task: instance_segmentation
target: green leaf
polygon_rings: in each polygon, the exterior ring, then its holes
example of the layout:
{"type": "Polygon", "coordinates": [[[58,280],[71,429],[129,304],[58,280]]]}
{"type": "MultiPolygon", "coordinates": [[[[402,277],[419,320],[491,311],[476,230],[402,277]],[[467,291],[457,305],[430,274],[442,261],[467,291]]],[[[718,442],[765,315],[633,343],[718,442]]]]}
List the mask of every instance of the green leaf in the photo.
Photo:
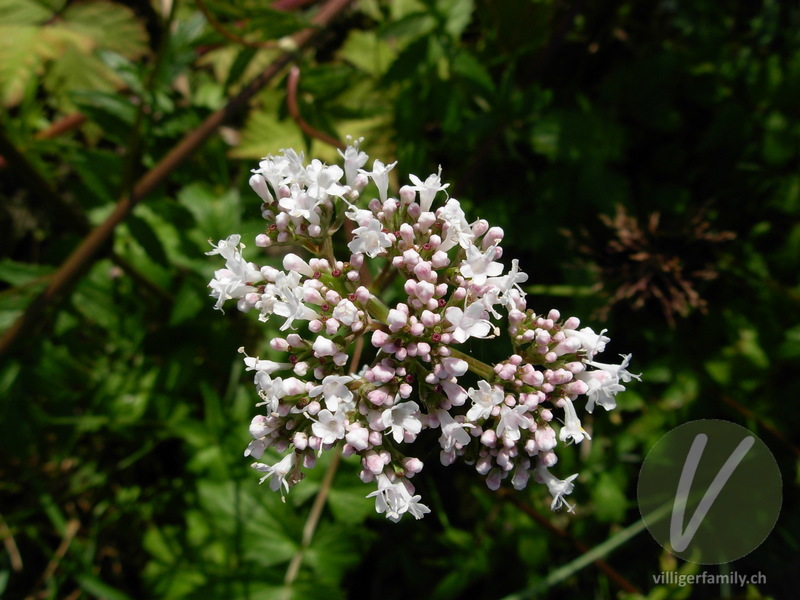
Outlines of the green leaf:
{"type": "Polygon", "coordinates": [[[163,563],[170,564],[175,561],[177,554],[176,549],[172,547],[167,537],[162,530],[156,527],[151,527],[144,533],[143,542],[144,548],[154,557],[163,563]]]}
{"type": "Polygon", "coordinates": [[[438,0],[436,4],[438,12],[445,17],[445,30],[454,38],[459,39],[470,22],[475,8],[474,0],[438,0]]]}
{"type": "Polygon", "coordinates": [[[617,523],[623,521],[627,508],[627,499],[615,477],[609,473],[604,472],[599,475],[596,483],[592,489],[592,496],[595,507],[595,514],[600,521],[617,523]]]}
{"type": "Polygon", "coordinates": [[[0,281],[10,284],[12,286],[21,286],[43,277],[53,272],[54,268],[49,265],[43,265],[18,262],[7,258],[0,260],[0,281]]]}
{"type": "Polygon", "coordinates": [[[394,58],[395,53],[389,44],[383,39],[379,38],[375,31],[352,30],[340,51],[340,58],[346,61],[372,76],[379,77],[383,75],[388,68],[394,58]]]}
{"type": "Polygon", "coordinates": [[[169,322],[169,326],[175,326],[190,320],[194,318],[206,305],[205,297],[201,296],[194,282],[185,282],[178,291],[170,317],[169,322]]]}
{"type": "Polygon", "coordinates": [[[142,247],[149,258],[162,266],[169,266],[169,261],[167,255],[159,238],[148,221],[134,214],[129,216],[126,223],[131,234],[138,244],[142,247]]]}
{"type": "Polygon", "coordinates": [[[241,222],[240,215],[240,200],[238,194],[235,190],[216,191],[206,183],[196,182],[185,186],[178,194],[178,201],[193,215],[197,228],[192,231],[191,236],[199,248],[205,251],[209,250],[208,239],[216,241],[227,237],[238,230],[241,222]]]}
{"type": "Polygon", "coordinates": [[[147,42],[148,38],[144,27],[129,8],[121,5],[103,1],[71,4],[63,13],[64,27],[71,29],[90,38],[97,47],[115,51],[129,58],[138,58],[147,52],[148,48],[147,42]]]}
{"type": "Polygon", "coordinates": [[[95,575],[91,573],[84,573],[76,576],[76,579],[83,590],[95,597],[111,600],[130,600],[129,596],[107,584],[102,581],[95,575]]]}
{"type": "Polygon", "coordinates": [[[38,75],[42,74],[44,59],[44,55],[48,53],[48,41],[41,36],[38,27],[13,26],[4,24],[0,28],[0,103],[6,107],[17,106],[24,96],[27,85],[38,75]]]}
{"type": "Polygon", "coordinates": [[[137,109],[127,95],[94,89],[95,90],[69,90],[69,98],[90,120],[100,126],[105,134],[120,146],[126,144],[130,137],[130,130],[136,118],[137,109]]]}
{"type": "MultiPolygon", "coordinates": [[[[0,22],[4,25],[37,25],[51,19],[55,13],[66,3],[66,0],[0,0],[0,22]]],[[[0,36],[0,40],[5,39],[0,36]]]]}
{"type": "Polygon", "coordinates": [[[458,53],[453,61],[452,68],[455,73],[473,82],[487,92],[494,92],[495,86],[491,76],[488,71],[480,61],[469,52],[463,51],[458,53]]]}
{"type": "Polygon", "coordinates": [[[277,110],[283,97],[274,92],[269,92],[266,96],[267,100],[262,110],[252,112],[248,119],[242,132],[240,144],[230,151],[230,157],[237,158],[259,159],[270,154],[276,155],[283,148],[302,148],[304,144],[303,135],[299,128],[291,119],[287,118],[282,120],[278,117],[277,110]]]}
{"type": "Polygon", "coordinates": [[[74,105],[71,99],[73,92],[77,90],[95,90],[109,92],[122,86],[122,82],[96,56],[86,53],[70,43],[65,47],[58,60],[53,61],[47,71],[43,80],[45,87],[63,110],[74,110],[74,105]]]}

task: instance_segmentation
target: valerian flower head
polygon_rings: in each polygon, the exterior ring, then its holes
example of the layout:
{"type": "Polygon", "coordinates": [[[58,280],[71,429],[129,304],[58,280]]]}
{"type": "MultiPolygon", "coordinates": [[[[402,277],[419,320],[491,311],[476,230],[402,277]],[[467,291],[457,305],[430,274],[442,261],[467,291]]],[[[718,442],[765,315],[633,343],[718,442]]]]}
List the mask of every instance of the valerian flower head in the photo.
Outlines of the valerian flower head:
{"type": "Polygon", "coordinates": [[[241,312],[253,311],[261,322],[273,320],[280,334],[268,340],[269,358],[244,355],[245,368],[253,373],[257,413],[248,425],[251,439],[244,452],[273,490],[286,494],[322,452],[336,448],[361,460],[360,479],[378,488],[366,495],[374,499],[377,512],[396,522],[407,513],[417,519],[430,512],[411,482],[425,464],[412,454],[431,455],[422,432],[433,429],[440,445],[439,459],[444,466],[465,457],[494,491],[504,484],[521,490],[532,481],[544,484],[552,497],[551,509],[572,508],[564,498],[572,492],[577,473],[561,480],[553,472],[559,447],[590,440],[577,412],[583,407],[590,414],[597,404],[609,411],[616,406],[615,395],[640,376],[629,372],[630,354],[617,365],[597,361],[611,338],[553,310],[541,315],[530,308],[523,284],[529,280],[516,259],[503,261],[503,230],[481,219],[470,222],[459,201],[447,194],[451,184],[442,182],[440,169],[423,180],[415,175],[393,192],[389,175],[397,164],[373,159],[371,171],[363,169],[370,159],[357,139],[340,153],[344,166],[326,164],[289,149],[263,159],[249,180],[265,226],[255,239],[256,248],[271,248],[262,265],[253,262],[238,233],[217,242],[208,253],[225,261],[209,284],[215,307],[221,310],[230,299],[241,312]],[[479,361],[483,341],[498,336],[505,322],[512,354],[494,365],[479,361]],[[357,355],[366,357],[364,364],[355,363],[357,355]],[[279,246],[288,246],[281,258],[279,246]]]}

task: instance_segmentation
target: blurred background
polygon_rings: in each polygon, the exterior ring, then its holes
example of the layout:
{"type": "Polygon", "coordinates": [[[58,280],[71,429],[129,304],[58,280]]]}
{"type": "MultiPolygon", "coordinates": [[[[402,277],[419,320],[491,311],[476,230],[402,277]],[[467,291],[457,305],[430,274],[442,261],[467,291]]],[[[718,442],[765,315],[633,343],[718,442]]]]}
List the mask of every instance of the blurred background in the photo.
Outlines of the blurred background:
{"type": "Polygon", "coordinates": [[[211,598],[793,598],[800,583],[800,514],[797,510],[800,407],[800,9],[796,2],[709,0],[590,2],[582,0],[363,0],[356,2],[228,0],[0,0],[0,340],[0,590],[3,598],[211,598]],[[421,521],[388,522],[376,514],[353,461],[343,460],[310,545],[302,546],[303,529],[325,470],[325,459],[282,503],[242,458],[257,397],[236,348],[257,354],[276,330],[236,311],[215,312],[206,285],[220,261],[204,256],[209,242],[239,232],[245,242],[261,229],[260,201],[246,183],[259,158],[288,146],[334,163],[336,139],[365,136],[364,149],[374,158],[398,161],[398,182],[435,172],[438,165],[471,219],[482,217],[506,230],[504,263],[515,256],[528,274],[529,307],[544,314],[554,307],[611,336],[605,359],[630,351],[643,380],[618,397],[618,410],[593,414],[591,444],[559,449],[561,475],[578,472],[575,515],[551,512],[545,487],[491,493],[470,466],[438,467],[435,446],[415,483],[433,512],[421,521]],[[648,450],[671,428],[698,418],[720,418],[748,427],[770,447],[784,476],[783,510],[773,532],[757,550],[731,565],[703,567],[672,558],[643,530],[636,500],[637,475],[648,450]],[[767,583],[748,586],[654,584],[660,571],[725,573],[763,573],[767,583]],[[283,585],[290,563],[301,552],[303,561],[291,585],[283,585]],[[288,65],[299,66],[299,80],[288,77],[288,65]]]}

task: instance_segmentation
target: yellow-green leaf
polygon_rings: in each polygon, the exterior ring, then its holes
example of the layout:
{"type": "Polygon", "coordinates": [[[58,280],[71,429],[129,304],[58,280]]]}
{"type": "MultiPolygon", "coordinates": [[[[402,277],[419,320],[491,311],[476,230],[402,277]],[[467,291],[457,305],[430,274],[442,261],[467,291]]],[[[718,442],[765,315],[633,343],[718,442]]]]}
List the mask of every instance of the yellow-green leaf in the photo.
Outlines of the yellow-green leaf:
{"type": "Polygon", "coordinates": [[[136,58],[146,53],[147,49],[147,35],[143,26],[131,10],[123,6],[102,1],[77,4],[68,7],[63,13],[63,26],[86,36],[92,40],[96,47],[115,51],[129,58],[136,58]]]}

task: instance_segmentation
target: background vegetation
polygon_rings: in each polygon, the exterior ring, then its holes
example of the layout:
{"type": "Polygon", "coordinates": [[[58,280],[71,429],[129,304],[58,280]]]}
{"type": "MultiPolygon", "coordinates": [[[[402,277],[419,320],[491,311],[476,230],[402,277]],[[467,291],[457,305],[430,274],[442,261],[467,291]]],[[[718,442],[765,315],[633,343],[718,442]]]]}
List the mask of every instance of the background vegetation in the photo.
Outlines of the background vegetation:
{"type": "Polygon", "coordinates": [[[0,328],[6,331],[0,343],[0,590],[5,598],[523,598],[640,598],[793,597],[799,583],[800,521],[798,510],[800,306],[800,10],[795,2],[728,0],[586,2],[582,0],[363,0],[326,12],[308,0],[224,1],[0,0],[0,328]],[[217,264],[204,256],[208,239],[259,231],[258,200],[246,184],[257,159],[290,146],[333,162],[336,150],[322,139],[363,135],[372,157],[400,159],[400,176],[429,174],[441,163],[450,191],[468,207],[467,213],[506,228],[506,249],[530,275],[530,305],[543,313],[553,307],[611,333],[610,353],[631,351],[645,379],[620,397],[619,411],[594,415],[592,445],[561,451],[564,472],[580,471],[577,516],[550,513],[544,488],[492,494],[468,467],[437,468],[435,455],[420,478],[420,490],[434,511],[424,521],[393,524],[378,518],[352,463],[343,461],[312,543],[303,546],[303,528],[325,468],[322,464],[284,503],[262,486],[242,455],[256,398],[236,348],[260,349],[271,332],[247,316],[214,313],[205,286],[217,264]],[[647,451],[669,428],[696,418],[724,418],[751,428],[772,448],[784,477],[784,508],[775,530],[760,548],[733,565],[702,568],[765,574],[768,583],[746,588],[656,586],[651,576],[663,570],[700,571],[664,552],[641,526],[635,496],[638,469],[647,451]],[[301,40],[306,47],[293,53],[287,38],[321,17],[328,21],[301,40]],[[291,585],[283,586],[288,564],[301,551],[302,567],[291,585]],[[290,62],[301,70],[296,90],[282,67],[290,62]]]}

